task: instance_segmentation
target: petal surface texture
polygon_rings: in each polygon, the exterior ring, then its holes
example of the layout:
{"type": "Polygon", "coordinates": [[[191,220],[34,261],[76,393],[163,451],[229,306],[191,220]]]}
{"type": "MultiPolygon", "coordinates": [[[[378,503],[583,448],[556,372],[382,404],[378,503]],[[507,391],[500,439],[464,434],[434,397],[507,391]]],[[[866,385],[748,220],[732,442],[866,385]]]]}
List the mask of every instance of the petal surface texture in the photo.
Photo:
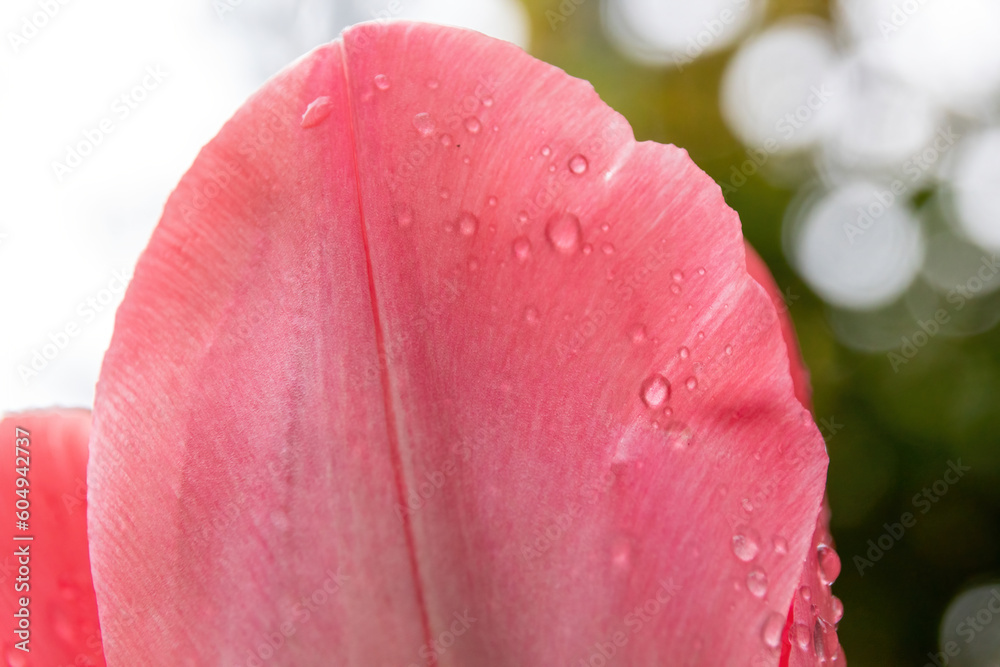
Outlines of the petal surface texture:
{"type": "Polygon", "coordinates": [[[747,272],[740,222],[712,181],[677,147],[635,142],[626,121],[601,102],[591,87],[507,44],[467,31],[412,23],[364,24],[293,64],[254,95],[201,154],[170,199],[120,308],[97,393],[90,474],[92,558],[109,664],[545,666],[595,664],[610,654],[622,665],[778,665],[784,628],[821,510],[828,459],[818,430],[795,396],[779,318],[769,296],[747,272]]]}
{"type": "Polygon", "coordinates": [[[86,480],[91,419],[88,410],[61,410],[12,414],[0,420],[0,442],[4,458],[0,480],[3,499],[0,506],[10,526],[0,560],[1,609],[7,625],[2,642],[4,664],[13,667],[43,667],[67,665],[86,667],[105,666],[87,542],[87,495],[86,480]],[[22,627],[22,619],[28,621],[27,637],[13,631],[22,627]],[[26,526],[16,524],[21,511],[27,511],[26,526]]]}

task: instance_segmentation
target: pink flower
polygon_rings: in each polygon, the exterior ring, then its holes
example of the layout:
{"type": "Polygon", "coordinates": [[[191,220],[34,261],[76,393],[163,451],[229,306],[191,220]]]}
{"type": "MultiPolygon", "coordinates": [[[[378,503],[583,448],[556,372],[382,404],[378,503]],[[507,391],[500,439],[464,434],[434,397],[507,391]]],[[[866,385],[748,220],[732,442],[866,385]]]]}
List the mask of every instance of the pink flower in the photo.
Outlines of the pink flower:
{"type": "Polygon", "coordinates": [[[97,389],[89,470],[89,540],[105,652],[109,665],[749,665],[819,664],[817,653],[845,663],[834,633],[837,609],[828,587],[836,575],[823,500],[828,455],[805,404],[807,387],[789,325],[783,331],[766,268],[745,250],[739,221],[713,182],[678,148],[634,141],[628,124],[583,83],[511,46],[471,32],[411,23],[361,25],[282,72],[253,97],[203,151],[171,197],[122,305],[97,389]]]}

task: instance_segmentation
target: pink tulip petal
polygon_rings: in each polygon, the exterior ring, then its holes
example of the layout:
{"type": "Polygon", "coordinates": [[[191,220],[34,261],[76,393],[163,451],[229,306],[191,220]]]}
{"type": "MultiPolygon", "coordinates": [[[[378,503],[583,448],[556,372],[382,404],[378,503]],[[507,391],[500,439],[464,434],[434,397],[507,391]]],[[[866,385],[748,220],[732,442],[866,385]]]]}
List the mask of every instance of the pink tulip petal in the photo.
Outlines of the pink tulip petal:
{"type": "Polygon", "coordinates": [[[0,422],[0,449],[4,458],[0,476],[0,510],[7,528],[6,544],[0,562],[0,597],[4,621],[3,664],[10,667],[46,667],[55,666],[104,667],[96,600],[91,576],[87,537],[87,491],[86,487],[87,447],[90,430],[90,413],[81,409],[9,415],[0,422]],[[21,628],[22,603],[27,599],[28,636],[16,636],[13,630],[21,628]],[[17,525],[20,511],[27,511],[26,527],[17,525]],[[29,482],[17,484],[17,478],[26,478],[29,482]]]}
{"type": "Polygon", "coordinates": [[[823,495],[827,460],[821,436],[795,395],[778,315],[766,293],[747,272],[739,221],[714,184],[676,147],[634,142],[627,124],[582,83],[506,44],[470,32],[418,24],[362,25],[302,60],[266,85],[203,151],[172,197],[119,312],[98,390],[92,468],[92,554],[110,664],[503,665],[595,664],[608,652],[627,665],[777,665],[784,622],[803,571],[823,495]],[[295,606],[338,571],[344,577],[306,619],[295,616],[295,606]]]}

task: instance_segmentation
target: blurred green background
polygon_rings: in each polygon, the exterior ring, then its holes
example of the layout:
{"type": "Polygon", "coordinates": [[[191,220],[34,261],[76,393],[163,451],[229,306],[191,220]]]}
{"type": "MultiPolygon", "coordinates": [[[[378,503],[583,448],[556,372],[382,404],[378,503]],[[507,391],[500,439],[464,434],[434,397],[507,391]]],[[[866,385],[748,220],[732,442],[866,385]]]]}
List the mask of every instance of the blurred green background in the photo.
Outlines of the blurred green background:
{"type": "MultiPolygon", "coordinates": [[[[844,567],[833,589],[847,609],[838,631],[851,666],[924,665],[937,649],[939,623],[950,600],[967,586],[995,581],[1000,575],[1000,411],[1000,332],[996,329],[967,338],[935,337],[911,362],[894,371],[885,354],[860,354],[839,343],[830,326],[828,307],[795,275],[782,251],[782,218],[795,192],[773,187],[758,175],[727,198],[742,218],[745,236],[764,258],[785,294],[811,376],[817,421],[827,420],[824,430],[831,459],[828,488],[834,538],[844,567]],[[869,540],[875,541],[906,512],[914,513],[917,523],[872,567],[860,574],[853,557],[866,555],[869,540]],[[924,515],[913,498],[942,478],[951,460],[972,468],[924,515]]],[[[628,118],[638,139],[678,144],[719,183],[728,180],[732,167],[746,160],[745,147],[728,131],[719,111],[719,84],[732,49],[704,57],[683,68],[638,66],[611,47],[602,28],[600,2],[587,0],[553,30],[545,11],[560,12],[557,0],[523,0],[532,21],[531,48],[532,54],[592,83],[604,101],[628,118]]],[[[807,13],[828,19],[829,3],[817,0],[775,0],[770,3],[766,23],[807,13]]]]}

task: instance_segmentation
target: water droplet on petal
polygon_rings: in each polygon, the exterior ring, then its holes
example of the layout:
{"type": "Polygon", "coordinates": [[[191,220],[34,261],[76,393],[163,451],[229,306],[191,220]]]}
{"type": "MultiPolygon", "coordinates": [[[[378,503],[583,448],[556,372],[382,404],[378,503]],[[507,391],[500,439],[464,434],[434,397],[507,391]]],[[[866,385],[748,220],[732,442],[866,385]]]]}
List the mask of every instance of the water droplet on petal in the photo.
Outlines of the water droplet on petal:
{"type": "Polygon", "coordinates": [[[800,622],[793,626],[790,633],[792,641],[802,650],[808,650],[811,640],[811,631],[807,624],[800,622]]]}
{"type": "Polygon", "coordinates": [[[679,295],[681,293],[681,289],[679,285],[675,284],[673,284],[670,288],[671,293],[675,295],[679,295]]]}
{"type": "Polygon", "coordinates": [[[492,207],[493,207],[497,206],[498,202],[498,201],[497,197],[493,196],[491,196],[488,200],[488,205],[492,207]]]}
{"type": "Polygon", "coordinates": [[[569,161],[569,168],[571,172],[577,175],[583,175],[587,170],[589,165],[587,160],[582,154],[576,154],[569,161]]]}
{"type": "Polygon", "coordinates": [[[672,277],[673,281],[677,282],[681,282],[683,280],[684,276],[683,272],[679,270],[672,271],[672,277]]]}
{"type": "Polygon", "coordinates": [[[690,376],[685,383],[687,388],[692,391],[696,389],[698,385],[696,378],[690,376]]]}
{"type": "Polygon", "coordinates": [[[737,558],[744,562],[750,562],[758,555],[759,547],[757,536],[753,529],[745,528],[736,532],[732,539],[732,549],[737,558]]]}
{"type": "Polygon", "coordinates": [[[491,97],[484,97],[482,100],[483,107],[484,106],[488,108],[493,106],[494,102],[493,98],[491,97]]]}
{"type": "Polygon", "coordinates": [[[633,324],[628,331],[628,335],[634,344],[640,344],[646,340],[647,334],[645,326],[641,324],[633,324]]]}
{"type": "Polygon", "coordinates": [[[550,220],[546,227],[546,237],[554,249],[563,254],[572,254],[577,250],[582,232],[578,218],[573,214],[566,214],[558,215],[550,220]]]}
{"type": "Polygon", "coordinates": [[[842,601],[837,596],[832,596],[833,623],[836,624],[842,620],[844,615],[844,606],[842,601]]]}
{"type": "Polygon", "coordinates": [[[540,321],[538,310],[533,307],[528,307],[525,311],[524,316],[527,323],[532,324],[536,324],[540,321]]]}
{"type": "Polygon", "coordinates": [[[473,215],[471,213],[465,212],[459,218],[457,226],[459,231],[463,236],[470,237],[474,235],[478,228],[478,219],[473,215]]]}
{"type": "Polygon", "coordinates": [[[478,271],[480,265],[478,260],[475,258],[469,258],[468,263],[468,269],[472,272],[478,271]]]}
{"type": "Polygon", "coordinates": [[[732,355],[733,351],[733,350],[732,346],[727,345],[725,348],[725,354],[728,355],[732,355]]]}
{"type": "Polygon", "coordinates": [[[799,594],[802,599],[808,603],[811,599],[811,589],[807,586],[802,586],[799,590],[799,594]]]}
{"type": "Polygon", "coordinates": [[[469,133],[476,134],[480,132],[481,128],[481,123],[478,118],[474,117],[465,118],[464,124],[466,129],[469,133]]]}
{"type": "Polygon", "coordinates": [[[609,243],[603,243],[602,246],[602,252],[606,255],[611,255],[615,253],[615,248],[613,244],[609,243]]]}
{"type": "Polygon", "coordinates": [[[524,211],[523,210],[518,212],[517,216],[519,222],[524,223],[529,219],[528,214],[524,211]]]}
{"type": "Polygon", "coordinates": [[[439,82],[435,79],[429,79],[426,83],[426,84],[429,89],[436,90],[439,86],[439,82]]]}
{"type": "Polygon", "coordinates": [[[540,150],[541,155],[546,157],[550,155],[551,153],[551,149],[548,145],[544,145],[540,150]]]}
{"type": "Polygon", "coordinates": [[[764,644],[770,648],[775,649],[779,647],[785,623],[785,618],[779,613],[771,612],[763,625],[761,635],[764,644]]]}
{"type": "Polygon", "coordinates": [[[446,200],[450,198],[450,194],[447,189],[443,189],[440,193],[440,197],[442,200],[446,200]]]}
{"type": "Polygon", "coordinates": [[[749,572],[747,576],[747,588],[754,597],[762,598],[766,595],[768,588],[768,581],[766,573],[762,570],[758,569],[754,569],[749,572]]]}
{"type": "Polygon", "coordinates": [[[374,77],[374,82],[376,86],[379,90],[386,90],[390,87],[390,83],[388,77],[384,74],[379,74],[374,77]]]}
{"type": "Polygon", "coordinates": [[[327,96],[321,96],[312,101],[307,107],[301,119],[300,124],[303,128],[311,128],[318,125],[329,116],[333,109],[333,100],[327,96]]]}
{"type": "Polygon", "coordinates": [[[631,562],[632,544],[630,539],[626,537],[620,537],[614,541],[611,552],[613,565],[620,569],[628,568],[631,562]]]}
{"type": "Polygon", "coordinates": [[[681,359],[685,359],[689,358],[690,354],[689,348],[685,347],[681,347],[678,353],[681,359]]]}
{"type": "Polygon", "coordinates": [[[434,122],[429,113],[422,112],[415,115],[412,121],[414,126],[422,136],[427,137],[433,134],[435,127],[434,122]]]}
{"type": "Polygon", "coordinates": [[[744,511],[748,513],[752,513],[754,509],[754,505],[749,498],[743,498],[741,502],[741,506],[744,511]]]}
{"type": "Polygon", "coordinates": [[[555,172],[556,171],[556,167],[553,163],[553,165],[550,165],[548,169],[550,173],[551,172],[555,172]]]}
{"type": "Polygon", "coordinates": [[[817,554],[819,566],[819,572],[821,580],[827,585],[832,585],[839,575],[841,571],[841,562],[839,556],[834,549],[826,545],[820,545],[817,550],[817,554]]]}
{"type": "Polygon", "coordinates": [[[440,143],[444,146],[451,146],[453,142],[453,138],[450,134],[444,133],[439,138],[440,143]]]}
{"type": "Polygon", "coordinates": [[[413,215],[408,211],[403,211],[398,214],[396,219],[397,225],[401,228],[407,228],[411,226],[413,221],[413,215]]]}
{"type": "Polygon", "coordinates": [[[701,267],[700,266],[697,270],[697,273],[700,275],[698,276],[703,276],[707,273],[706,272],[705,268],[701,267]]]}
{"type": "Polygon", "coordinates": [[[518,261],[525,262],[530,258],[531,250],[531,244],[529,240],[526,236],[520,236],[514,240],[512,247],[513,252],[518,261]]]}
{"type": "Polygon", "coordinates": [[[593,245],[588,243],[587,243],[583,246],[582,250],[585,255],[590,255],[593,251],[593,245]]]}
{"type": "Polygon", "coordinates": [[[645,404],[650,408],[655,409],[660,407],[669,399],[670,393],[670,386],[668,381],[661,374],[654,374],[647,378],[643,383],[641,387],[641,396],[645,404]]]}
{"type": "Polygon", "coordinates": [[[603,223],[600,228],[602,232],[608,232],[610,229],[610,225],[607,223],[603,223]]]}
{"type": "Polygon", "coordinates": [[[783,538],[779,537],[775,537],[773,541],[774,550],[776,554],[781,555],[786,555],[788,552],[788,545],[787,541],[783,538]]]}

